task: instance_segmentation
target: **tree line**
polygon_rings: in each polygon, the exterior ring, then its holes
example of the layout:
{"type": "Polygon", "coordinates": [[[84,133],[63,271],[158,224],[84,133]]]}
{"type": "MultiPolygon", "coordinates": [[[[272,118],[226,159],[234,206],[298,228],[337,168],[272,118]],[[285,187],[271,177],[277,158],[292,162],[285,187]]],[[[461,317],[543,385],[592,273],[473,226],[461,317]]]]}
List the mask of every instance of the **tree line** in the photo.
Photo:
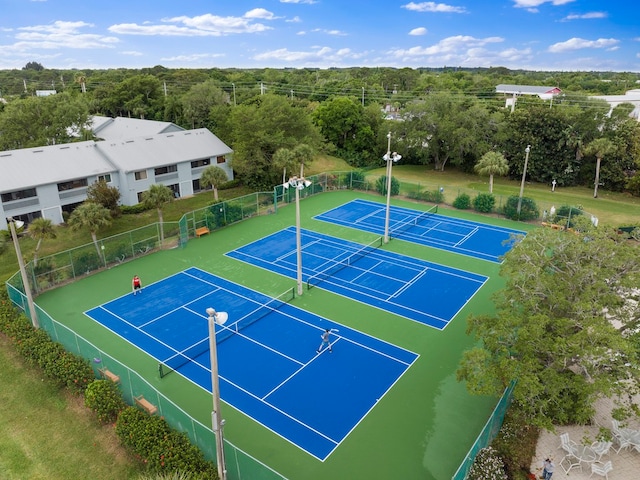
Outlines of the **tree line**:
{"type": "MultiPolygon", "coordinates": [[[[337,155],[359,169],[381,166],[387,147],[387,133],[392,132],[392,148],[402,155],[402,162],[440,170],[452,166],[471,173],[485,153],[495,152],[505,156],[510,177],[517,178],[522,174],[527,146],[530,152],[527,175],[529,181],[551,183],[554,179],[558,186],[588,185],[607,190],[640,195],[640,125],[629,116],[634,105],[623,104],[610,111],[609,103],[588,97],[586,89],[601,95],[603,90],[620,92],[637,81],[632,74],[564,74],[548,72],[519,72],[503,69],[447,70],[368,68],[316,70],[312,69],[212,70],[167,69],[160,66],[142,70],[74,71],[55,72],[33,67],[12,73],[44,78],[58,75],[64,81],[59,93],[42,98],[23,92],[0,106],[0,150],[5,150],[71,142],[93,138],[87,121],[91,115],[120,116],[172,122],[185,128],[207,128],[234,149],[233,166],[239,180],[255,189],[268,189],[281,180],[283,170],[300,158],[276,154],[281,148],[290,151],[302,144],[311,152],[337,155]],[[505,107],[505,98],[494,93],[497,82],[520,84],[565,84],[576,87],[551,101],[522,96],[513,111],[505,107]]],[[[5,81],[6,71],[0,71],[0,83],[5,81]]]]}

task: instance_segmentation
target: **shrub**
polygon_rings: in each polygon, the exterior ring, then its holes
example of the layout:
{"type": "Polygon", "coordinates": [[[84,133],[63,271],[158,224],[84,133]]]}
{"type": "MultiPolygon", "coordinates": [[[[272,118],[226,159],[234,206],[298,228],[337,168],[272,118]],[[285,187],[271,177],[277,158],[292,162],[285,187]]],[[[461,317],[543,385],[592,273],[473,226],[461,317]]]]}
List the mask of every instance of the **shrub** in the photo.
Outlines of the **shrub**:
{"type": "Polygon", "coordinates": [[[82,274],[86,272],[90,272],[99,269],[102,265],[101,259],[98,256],[96,251],[90,250],[81,251],[72,253],[72,259],[74,270],[77,274],[82,274]]]}
{"type": "Polygon", "coordinates": [[[85,406],[94,411],[99,421],[104,424],[115,422],[119,413],[125,409],[126,405],[117,386],[113,382],[106,380],[93,380],[87,387],[85,394],[85,406]]]}
{"type": "Polygon", "coordinates": [[[467,477],[468,480],[508,480],[508,477],[504,469],[504,463],[496,451],[491,447],[487,447],[480,450],[477,455],[467,477]]]}
{"type": "Polygon", "coordinates": [[[493,211],[495,204],[495,195],[488,193],[480,193],[474,198],[473,202],[473,206],[476,211],[483,213],[489,213],[493,211]]]}
{"type": "Polygon", "coordinates": [[[461,209],[465,210],[470,208],[471,206],[471,199],[469,195],[465,193],[461,193],[463,194],[458,195],[454,201],[453,206],[458,209],[461,209]]]}
{"type": "Polygon", "coordinates": [[[517,212],[517,206],[520,198],[516,196],[510,196],[507,201],[503,210],[504,214],[508,219],[526,221],[533,220],[539,218],[540,213],[534,200],[530,198],[522,197],[520,216],[517,212]]]}
{"type": "Polygon", "coordinates": [[[503,424],[492,444],[492,446],[502,459],[504,463],[505,470],[510,479],[515,479],[524,478],[524,472],[529,470],[532,460],[536,453],[536,448],[539,435],[539,428],[528,425],[516,412],[515,407],[511,407],[506,414],[503,424]]]}
{"type": "Polygon", "coordinates": [[[408,193],[406,197],[422,201],[439,204],[444,202],[444,195],[443,191],[439,190],[432,191],[426,190],[421,192],[419,191],[413,191],[408,193]]]}
{"type": "Polygon", "coordinates": [[[350,181],[345,182],[349,188],[359,190],[369,190],[370,186],[366,180],[365,172],[361,170],[358,170],[350,172],[350,181]]]}
{"type": "MultiPolygon", "coordinates": [[[[387,176],[382,176],[377,179],[376,184],[376,191],[380,194],[386,196],[387,194],[387,176]]],[[[391,177],[391,186],[390,190],[392,196],[398,195],[400,190],[400,183],[395,177],[391,177]]]]}
{"type": "Polygon", "coordinates": [[[138,203],[140,204],[132,205],[133,206],[124,205],[120,206],[120,209],[122,214],[133,215],[145,212],[145,211],[150,210],[150,207],[146,207],[144,203],[138,203]]]}
{"type": "Polygon", "coordinates": [[[218,478],[213,464],[205,460],[201,452],[189,442],[188,437],[184,434],[173,431],[162,417],[152,416],[146,414],[134,407],[127,407],[120,414],[116,422],[116,432],[122,443],[152,471],[181,471],[199,474],[201,478],[218,478]]]}

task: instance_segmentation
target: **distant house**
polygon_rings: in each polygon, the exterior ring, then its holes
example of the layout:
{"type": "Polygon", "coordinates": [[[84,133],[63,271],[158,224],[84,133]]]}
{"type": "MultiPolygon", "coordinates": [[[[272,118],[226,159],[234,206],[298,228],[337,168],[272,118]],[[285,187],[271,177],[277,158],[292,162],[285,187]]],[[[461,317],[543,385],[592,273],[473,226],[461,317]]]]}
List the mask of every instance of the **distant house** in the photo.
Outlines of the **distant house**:
{"type": "Polygon", "coordinates": [[[625,95],[616,95],[594,96],[590,96],[589,98],[599,99],[607,101],[610,106],[610,110],[607,115],[610,115],[614,108],[622,104],[628,103],[634,105],[634,110],[630,113],[630,117],[634,118],[640,122],[640,89],[626,91],[625,95]]]}
{"type": "Polygon", "coordinates": [[[56,94],[58,92],[55,90],[36,90],[36,96],[40,97],[44,97],[56,94]]]}
{"type": "Polygon", "coordinates": [[[0,229],[7,229],[6,217],[13,217],[28,222],[39,217],[49,218],[55,224],[63,223],[63,212],[69,212],[86,199],[87,187],[100,179],[119,189],[123,206],[140,203],[142,194],[153,184],[165,184],[178,196],[188,196],[200,190],[200,174],[208,165],[217,165],[223,169],[229,179],[233,179],[231,164],[232,149],[207,129],[185,130],[173,124],[164,122],[150,122],[143,127],[144,120],[126,119],[122,120],[94,117],[95,134],[106,139],[102,141],[89,141],[0,152],[0,167],[3,173],[0,177],[0,229]]]}
{"type": "Polygon", "coordinates": [[[537,96],[543,100],[551,100],[556,96],[561,94],[563,92],[557,87],[535,86],[501,84],[496,86],[496,93],[501,93],[505,95],[505,108],[514,108],[518,96],[526,95],[537,96]]]}

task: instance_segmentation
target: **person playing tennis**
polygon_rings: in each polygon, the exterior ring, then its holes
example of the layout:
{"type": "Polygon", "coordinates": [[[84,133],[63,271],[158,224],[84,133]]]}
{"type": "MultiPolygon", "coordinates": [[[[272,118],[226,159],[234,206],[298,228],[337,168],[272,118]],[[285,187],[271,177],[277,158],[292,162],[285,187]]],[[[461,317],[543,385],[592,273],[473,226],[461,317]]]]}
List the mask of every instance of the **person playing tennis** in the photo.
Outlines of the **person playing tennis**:
{"type": "Polygon", "coordinates": [[[134,275],[133,279],[132,280],[132,290],[134,295],[136,295],[138,289],[140,292],[142,292],[141,281],[138,275],[134,275]]]}
{"type": "Polygon", "coordinates": [[[330,353],[332,353],[332,346],[330,342],[330,334],[339,331],[336,329],[326,329],[321,335],[322,341],[317,351],[317,353],[321,353],[321,352],[325,346],[328,347],[330,353]]]}

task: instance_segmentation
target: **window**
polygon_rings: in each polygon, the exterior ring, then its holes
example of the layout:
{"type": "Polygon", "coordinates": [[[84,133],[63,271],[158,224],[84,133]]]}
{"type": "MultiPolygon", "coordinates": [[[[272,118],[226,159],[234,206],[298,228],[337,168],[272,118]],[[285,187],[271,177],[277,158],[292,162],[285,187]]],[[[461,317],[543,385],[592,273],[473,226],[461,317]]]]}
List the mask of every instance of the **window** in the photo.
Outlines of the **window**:
{"type": "Polygon", "coordinates": [[[29,189],[22,190],[6,193],[1,194],[2,202],[8,202],[37,196],[36,190],[34,187],[29,189]]]}
{"type": "Polygon", "coordinates": [[[170,165],[168,166],[156,168],[154,172],[156,176],[174,172],[177,172],[177,165],[170,165]]]}
{"type": "Polygon", "coordinates": [[[138,203],[142,203],[144,199],[143,197],[145,192],[139,192],[138,191],[137,196],[138,203]]]}
{"type": "Polygon", "coordinates": [[[103,181],[106,183],[111,183],[111,174],[107,174],[103,175],[99,175],[98,177],[98,181],[103,181]]]}
{"type": "Polygon", "coordinates": [[[138,171],[134,172],[135,180],[142,180],[147,179],[147,171],[145,170],[141,170],[143,171],[138,171]]]}
{"type": "Polygon", "coordinates": [[[77,179],[65,182],[59,183],[57,185],[59,192],[64,191],[76,189],[88,186],[88,182],[86,178],[81,179],[77,179]]]}
{"type": "Polygon", "coordinates": [[[203,160],[192,161],[191,163],[191,167],[192,169],[206,166],[210,165],[210,159],[201,159],[203,160]]]}
{"type": "Polygon", "coordinates": [[[217,159],[216,158],[218,164],[225,163],[226,161],[226,160],[225,156],[218,156],[217,159]]]}

